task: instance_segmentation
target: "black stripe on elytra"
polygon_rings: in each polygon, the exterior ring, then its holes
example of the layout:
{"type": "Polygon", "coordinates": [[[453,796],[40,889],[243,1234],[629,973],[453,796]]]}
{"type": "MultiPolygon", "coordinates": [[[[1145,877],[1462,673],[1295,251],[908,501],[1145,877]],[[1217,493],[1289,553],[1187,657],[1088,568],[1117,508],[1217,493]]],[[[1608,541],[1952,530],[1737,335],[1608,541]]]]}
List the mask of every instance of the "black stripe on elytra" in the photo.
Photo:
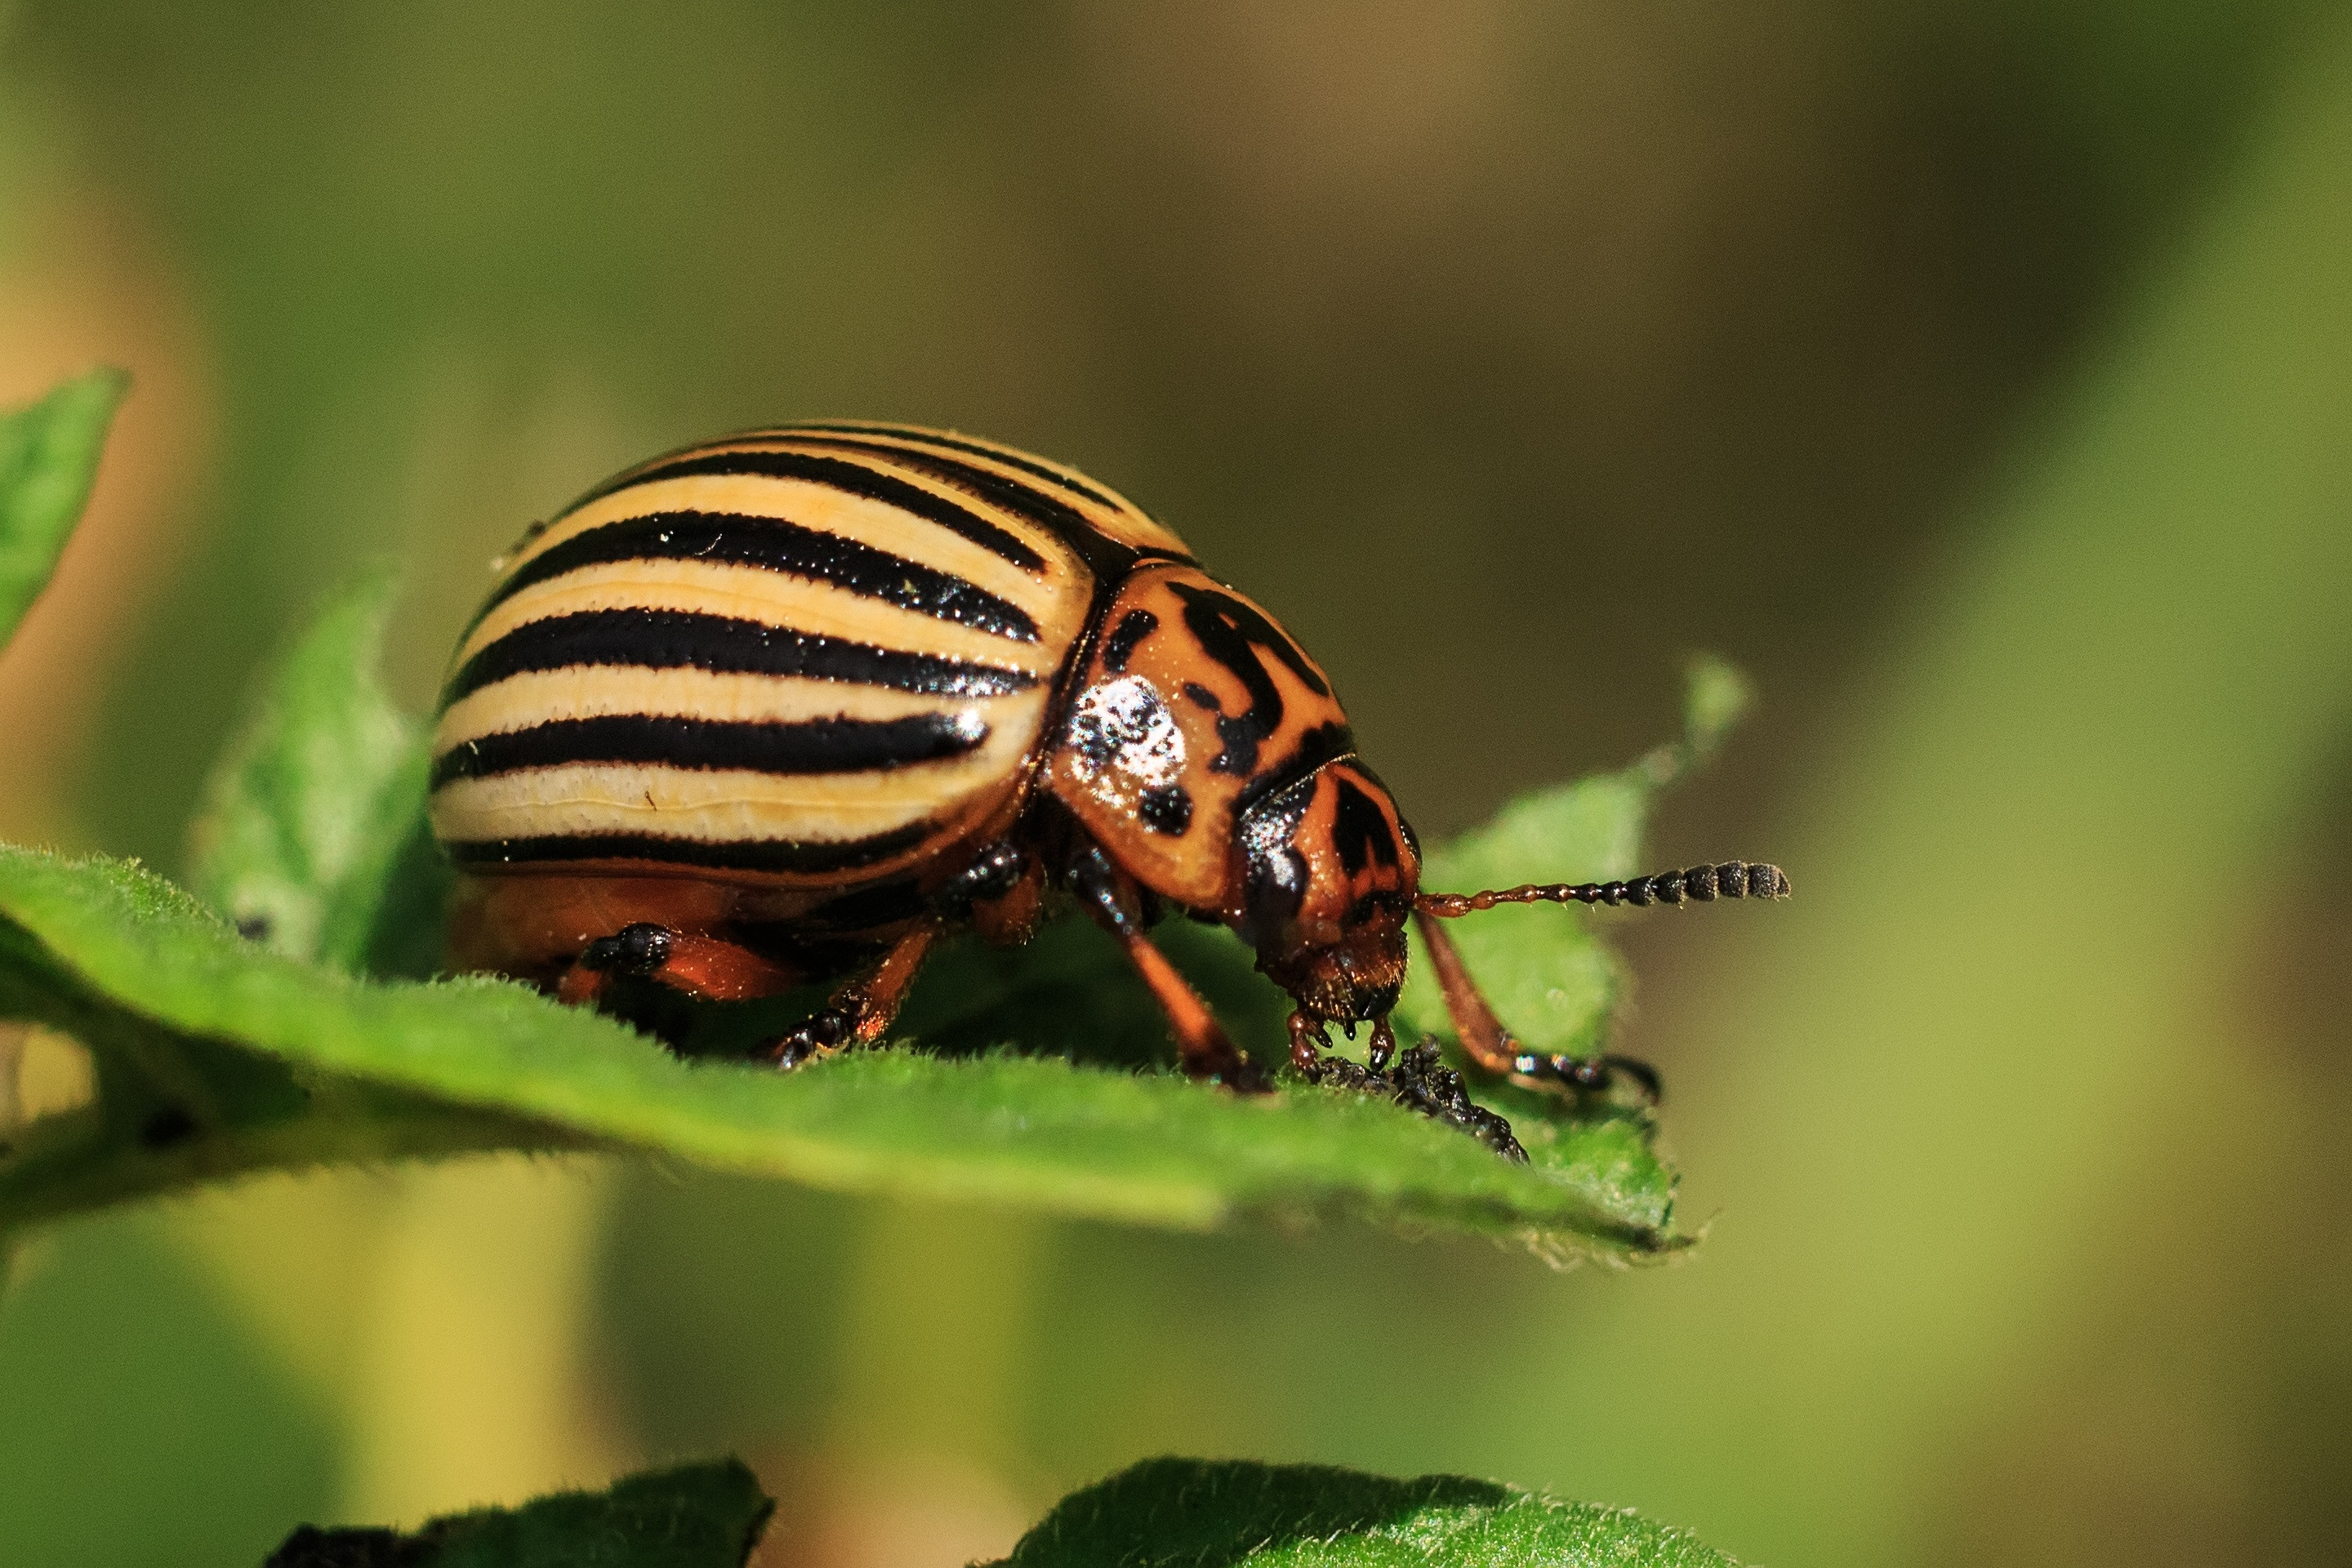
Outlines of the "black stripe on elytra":
{"type": "Polygon", "coordinates": [[[571,510],[630,488],[672,479],[702,476],[750,476],[804,480],[899,508],[978,544],[1028,572],[1043,573],[1046,560],[1014,535],[950,500],[897,476],[877,471],[871,465],[840,458],[791,451],[725,449],[659,460],[618,477],[588,492],[571,510]]]}
{"type": "Polygon", "coordinates": [[[436,789],[449,782],[552,766],[645,763],[696,770],[737,770],[782,775],[838,774],[882,770],[964,755],[986,741],[989,727],[974,714],[937,712],[877,721],[836,717],[782,722],[733,721],[635,714],[559,720],[458,743],[434,763],[429,785],[436,789]]]}
{"type": "Polygon", "coordinates": [[[1075,476],[1060,472],[1024,455],[982,443],[913,427],[840,422],[813,422],[787,427],[793,431],[821,431],[856,435],[884,436],[986,458],[1029,473],[1114,511],[1132,510],[1116,499],[1075,476]]]}
{"type": "Polygon", "coordinates": [[[852,840],[785,841],[769,840],[710,841],[660,835],[594,834],[452,842],[444,847],[461,867],[614,860],[646,861],[723,869],[822,874],[876,864],[918,844],[937,830],[937,824],[925,820],[887,832],[852,840]]]}
{"type": "Polygon", "coordinates": [[[1024,610],[958,576],[838,534],[764,515],[677,510],[650,513],[592,528],[546,550],[505,580],[482,614],[530,586],[590,566],[631,561],[690,560],[749,566],[814,580],[990,634],[1034,643],[1038,635],[1034,622],[1024,610]]]}
{"type": "Polygon", "coordinates": [[[714,673],[812,677],[932,695],[1003,696],[1035,686],[1038,678],[1022,670],[883,647],[751,621],[685,611],[614,608],[551,617],[523,624],[479,650],[456,672],[444,696],[444,706],[513,675],[583,666],[654,668],[692,668],[714,673]]]}
{"type": "Polygon", "coordinates": [[[1055,534],[1079,555],[1101,584],[1116,584],[1144,555],[1183,561],[1190,558],[1166,551],[1143,551],[1106,535],[1076,508],[1027,482],[940,452],[845,437],[814,435],[790,437],[801,443],[866,453],[942,481],[1055,534]]]}

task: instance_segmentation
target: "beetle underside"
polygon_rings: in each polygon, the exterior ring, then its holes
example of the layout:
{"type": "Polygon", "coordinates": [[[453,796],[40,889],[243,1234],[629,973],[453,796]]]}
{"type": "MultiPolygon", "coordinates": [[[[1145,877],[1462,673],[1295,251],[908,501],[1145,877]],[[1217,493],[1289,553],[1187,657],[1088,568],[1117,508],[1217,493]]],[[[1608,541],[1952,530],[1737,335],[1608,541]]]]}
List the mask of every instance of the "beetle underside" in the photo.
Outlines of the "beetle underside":
{"type": "MultiPolygon", "coordinates": [[[[610,1005],[616,983],[647,983],[689,1001],[734,1002],[773,996],[804,984],[847,975],[816,1014],[762,1046],[757,1055],[784,1068],[883,1040],[936,942],[957,929],[1008,947],[1029,941],[1053,903],[1074,903],[1118,942],[1168,1019],[1186,1073],[1244,1093],[1269,1090],[1271,1076],[1235,1047],[1206,1004],[1146,935],[1168,903],[1118,868],[1049,796],[1032,806],[1013,834],[988,844],[906,917],[855,931],[813,935],[807,920],[774,920],[761,889],[695,877],[615,872],[469,875],[454,921],[453,958],[460,968],[494,970],[541,983],[568,1005],[610,1005]]],[[[1459,1073],[1443,1065],[1433,1038],[1400,1052],[1389,1016],[1405,972],[1404,912],[1355,924],[1332,943],[1261,946],[1259,968],[1296,1003],[1289,1022],[1289,1065],[1310,1083],[1384,1096],[1475,1135],[1509,1159],[1526,1157],[1505,1119],[1472,1101],[1459,1073]],[[1360,1023],[1371,1026],[1365,1062],[1335,1054],[1327,1028],[1336,1022],[1352,1038],[1360,1023]]],[[[1524,1049],[1489,1008],[1439,921],[1504,902],[1669,903],[1786,895],[1787,880],[1775,868],[1733,863],[1622,882],[1531,887],[1465,895],[1422,895],[1412,903],[1465,1057],[1480,1070],[1526,1085],[1591,1094],[1626,1081],[1654,1101],[1659,1080],[1646,1065],[1622,1057],[1553,1058],[1524,1049]]]]}

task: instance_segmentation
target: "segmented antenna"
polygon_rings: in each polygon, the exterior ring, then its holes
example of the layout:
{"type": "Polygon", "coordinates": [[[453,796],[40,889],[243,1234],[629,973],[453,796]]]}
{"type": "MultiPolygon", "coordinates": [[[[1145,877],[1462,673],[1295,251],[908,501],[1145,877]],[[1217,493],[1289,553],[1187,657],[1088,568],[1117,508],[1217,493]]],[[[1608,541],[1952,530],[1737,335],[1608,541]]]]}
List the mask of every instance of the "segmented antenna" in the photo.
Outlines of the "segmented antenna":
{"type": "Polygon", "coordinates": [[[1448,920],[1505,904],[1545,902],[1646,906],[1658,902],[1677,907],[1686,902],[1707,902],[1718,899],[1782,899],[1792,891],[1787,876],[1774,865],[1737,861],[1663,872],[1633,879],[1599,883],[1530,885],[1465,894],[1422,894],[1414,905],[1423,913],[1448,920]]]}

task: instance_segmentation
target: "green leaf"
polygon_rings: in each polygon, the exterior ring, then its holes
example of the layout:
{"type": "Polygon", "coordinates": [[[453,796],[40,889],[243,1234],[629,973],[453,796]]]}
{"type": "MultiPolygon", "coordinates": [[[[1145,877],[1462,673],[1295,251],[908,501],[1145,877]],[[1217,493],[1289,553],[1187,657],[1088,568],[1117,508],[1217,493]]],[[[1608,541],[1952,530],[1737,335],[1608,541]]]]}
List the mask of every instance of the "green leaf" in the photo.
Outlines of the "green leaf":
{"type": "Polygon", "coordinates": [[[0,417],[0,646],[4,646],[48,580],[89,496],[108,428],[130,382],[125,372],[102,368],[64,384],[41,401],[0,417]]]}
{"type": "Polygon", "coordinates": [[[420,727],[391,701],[375,676],[378,648],[398,583],[392,572],[379,569],[332,597],[271,675],[246,724],[213,772],[193,831],[191,858],[195,890],[247,935],[279,952],[322,961],[339,967],[417,971],[417,962],[385,959],[385,949],[406,931],[438,936],[440,879],[414,874],[438,858],[420,856],[428,756],[420,727]]]}
{"type": "Polygon", "coordinates": [[[514,1510],[488,1509],[433,1520],[412,1535],[383,1529],[298,1529],[272,1555],[264,1568],[742,1568],[774,1508],[747,1467],[731,1459],[626,1478],[602,1493],[570,1492],[543,1497],[514,1510]]]}
{"type": "Polygon", "coordinates": [[[1249,1214],[1348,1215],[1516,1237],[1549,1253],[1636,1257],[1672,1249],[1672,1178],[1648,1151],[1646,1128],[1615,1116],[1569,1124],[1530,1146],[1531,1164],[1506,1163],[1473,1140],[1386,1104],[1303,1088],[1246,1100],[1163,1072],[1143,1075],[1002,1053],[948,1059],[903,1049],[855,1053],[789,1075],[738,1062],[681,1060],[608,1017],[559,1006],[521,985],[477,978],[431,984],[368,982],[258,949],[172,885],[130,863],[0,847],[0,1015],[35,1018],[79,1037],[98,1058],[100,1104],[94,1113],[0,1160],[0,1226],[264,1166],[492,1147],[633,1146],[667,1151],[716,1166],[845,1190],[908,1192],[1023,1204],[1067,1214],[1199,1228],[1249,1214]]]}
{"type": "MultiPolygon", "coordinates": [[[[1165,1023],[1109,940],[1080,920],[1060,922],[1015,952],[953,942],[929,966],[901,1018],[898,1049],[855,1054],[786,1076],[730,1058],[814,1006],[815,993],[656,1020],[683,1046],[677,1056],[612,1018],[562,1008],[521,985],[480,979],[413,984],[437,963],[448,874],[424,827],[425,768],[419,730],[385,700],[372,672],[392,584],[380,574],[333,598],[273,675],[210,784],[194,858],[202,902],[132,864],[0,848],[0,1016],[46,1022],[92,1052],[96,1102],[0,1137],[0,1228],[256,1169],[498,1148],[635,1148],[845,1191],[884,1191],[1024,1205],[1066,1214],[1195,1228],[1248,1216],[1346,1216],[1511,1237],[1550,1258],[1643,1258],[1688,1245],[1672,1226],[1675,1175],[1656,1156],[1647,1113],[1495,1087],[1531,1158],[1509,1164],[1470,1138],[1386,1102],[1297,1085],[1249,1100],[1187,1082],[1170,1070],[1165,1023]]],[[[1514,803],[1490,826],[1430,856],[1440,887],[1622,874],[1631,869],[1649,798],[1715,734],[1736,677],[1698,675],[1686,737],[1630,769],[1514,803]]],[[[1551,1049],[1598,1042],[1619,982],[1616,964],[1577,910],[1503,909],[1459,924],[1465,952],[1512,1026],[1551,1049]]],[[[1283,1060],[1286,1006],[1229,931],[1171,921],[1155,937],[1259,1060],[1283,1060]]],[[[1417,974],[1401,1021],[1436,1033],[1448,1027],[1433,989],[1417,974]]]]}
{"type": "Polygon", "coordinates": [[[1161,1458],[1145,1462],[1065,1500],[995,1568],[1736,1568],[1735,1561],[1683,1532],[1620,1510],[1559,1501],[1491,1482],[1442,1475],[1399,1480],[1321,1466],[1161,1458]]]}

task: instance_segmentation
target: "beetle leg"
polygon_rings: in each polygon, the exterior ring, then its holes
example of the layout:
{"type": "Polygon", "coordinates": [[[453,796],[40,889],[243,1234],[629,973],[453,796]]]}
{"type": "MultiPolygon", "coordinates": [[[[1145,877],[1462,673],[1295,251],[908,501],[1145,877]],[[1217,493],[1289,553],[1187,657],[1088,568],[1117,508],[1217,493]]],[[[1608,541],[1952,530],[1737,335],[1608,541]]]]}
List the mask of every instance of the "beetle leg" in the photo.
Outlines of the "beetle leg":
{"type": "Polygon", "coordinates": [[[639,921],[585,944],[558,982],[558,998],[568,1005],[592,1005],[599,1001],[614,978],[646,979],[700,1000],[737,1001],[780,994],[797,984],[800,976],[738,943],[682,931],[654,922],[639,921]]]}
{"type": "Polygon", "coordinates": [[[1204,1002],[1146,935],[1142,920],[1140,890],[1097,849],[1089,849],[1073,870],[1072,883],[1088,914],[1119,942],[1171,1025],[1183,1069],[1190,1075],[1223,1084],[1242,1092],[1267,1092],[1272,1086],[1233,1043],[1204,1002]]]}
{"type": "Polygon", "coordinates": [[[1313,1018],[1301,1007],[1292,1012],[1287,1021],[1291,1066],[1312,1081],[1317,1079],[1330,1044],[1328,1033],[1320,1022],[1313,1018]]]}
{"type": "Polygon", "coordinates": [[[1438,920],[1417,910],[1414,919],[1427,945],[1439,985],[1465,1052],[1481,1069],[1532,1086],[1563,1087],[1580,1092],[1604,1090],[1621,1079],[1632,1081],[1653,1106],[1661,1099],[1662,1085],[1654,1069],[1635,1058],[1613,1054],[1585,1058],[1541,1055],[1526,1049],[1498,1020],[1465,968],[1458,951],[1438,920]]]}
{"type": "Polygon", "coordinates": [[[926,919],[910,927],[887,951],[878,965],[868,973],[840,987],[818,1012],[765,1048],[764,1055],[781,1068],[790,1069],[815,1058],[854,1047],[869,1045],[881,1037],[895,1018],[941,928],[938,920],[926,919]]]}
{"type": "Polygon", "coordinates": [[[982,940],[995,946],[1024,946],[1033,936],[1043,914],[1044,863],[1020,843],[1005,838],[985,848],[967,868],[934,895],[934,908],[950,922],[968,921],[982,940]]]}
{"type": "Polygon", "coordinates": [[[1418,912],[1414,918],[1430,952],[1434,973],[1450,1016],[1454,1022],[1465,1053],[1484,1070],[1499,1075],[1512,1072],[1517,1054],[1517,1042],[1500,1023],[1471,977],[1449,935],[1438,921],[1418,912]]]}

